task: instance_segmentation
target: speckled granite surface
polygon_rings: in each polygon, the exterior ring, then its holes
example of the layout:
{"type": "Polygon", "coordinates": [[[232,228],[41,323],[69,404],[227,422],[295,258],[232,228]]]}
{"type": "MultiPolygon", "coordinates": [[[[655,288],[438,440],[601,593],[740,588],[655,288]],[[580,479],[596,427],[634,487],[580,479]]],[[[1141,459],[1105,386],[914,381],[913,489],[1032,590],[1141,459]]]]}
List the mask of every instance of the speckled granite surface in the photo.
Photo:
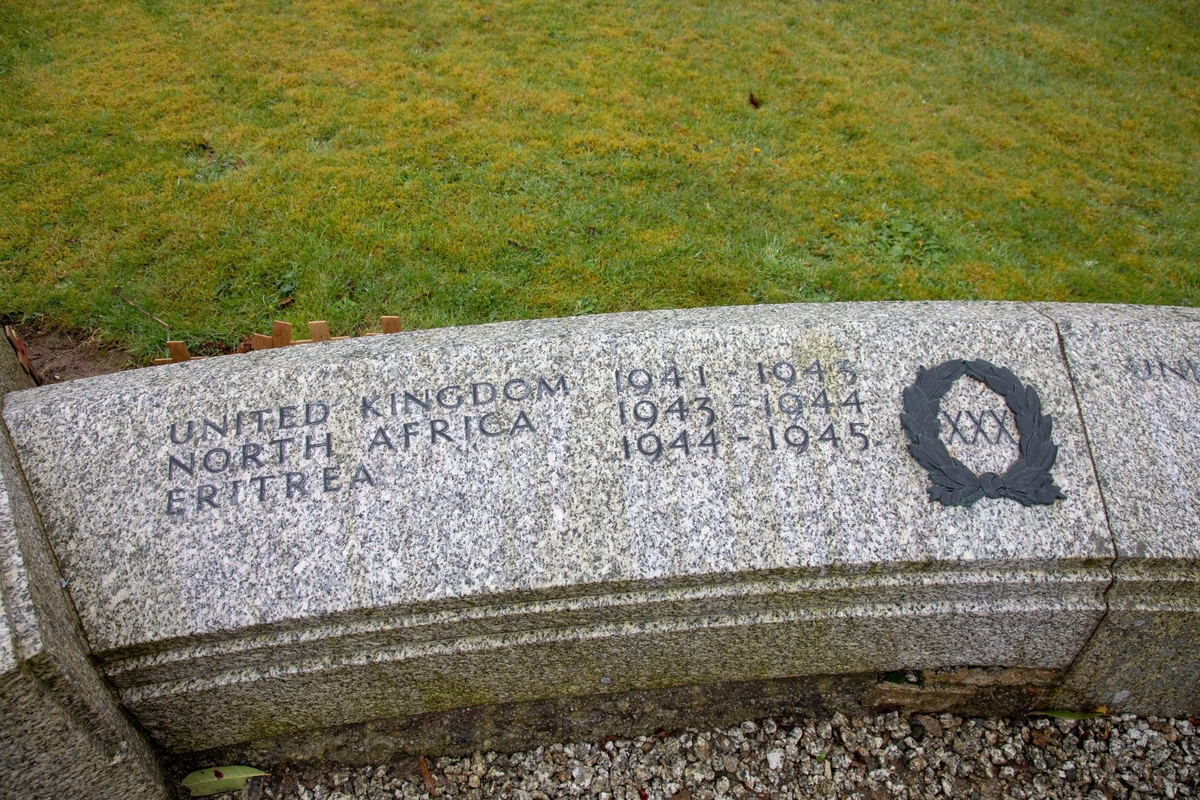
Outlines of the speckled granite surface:
{"type": "MultiPolygon", "coordinates": [[[[614,315],[417,332],[220,358],[40,388],[8,397],[3,411],[89,639],[134,715],[169,749],[194,750],[314,727],[477,704],[733,680],[972,663],[1060,668],[1068,665],[1101,616],[1112,545],[1054,324],[1023,304],[908,303],[752,307],[614,315]],[[951,358],[982,358],[1010,368],[1040,395],[1060,451],[1052,474],[1067,498],[1047,507],[986,498],[965,509],[930,503],[927,474],[909,455],[899,421],[901,393],[918,371],[951,358]]],[[[969,465],[992,469],[1015,454],[1002,399],[966,382],[947,395],[942,439],[969,465]]]]}
{"type": "Polygon", "coordinates": [[[1058,322],[1066,355],[1078,393],[1116,547],[1115,581],[1107,596],[1111,610],[1065,684],[1057,701],[1076,707],[1103,705],[1115,710],[1167,716],[1200,713],[1200,313],[1196,309],[1117,306],[1044,305],[1038,307],[1058,322]]]}
{"type": "MultiPolygon", "coordinates": [[[[116,695],[91,662],[74,613],[50,553],[6,433],[0,428],[0,637],[0,798],[161,798],[167,796],[162,774],[144,736],[133,727],[119,706],[116,695]]],[[[30,385],[6,342],[0,341],[0,397],[30,385]]]]}

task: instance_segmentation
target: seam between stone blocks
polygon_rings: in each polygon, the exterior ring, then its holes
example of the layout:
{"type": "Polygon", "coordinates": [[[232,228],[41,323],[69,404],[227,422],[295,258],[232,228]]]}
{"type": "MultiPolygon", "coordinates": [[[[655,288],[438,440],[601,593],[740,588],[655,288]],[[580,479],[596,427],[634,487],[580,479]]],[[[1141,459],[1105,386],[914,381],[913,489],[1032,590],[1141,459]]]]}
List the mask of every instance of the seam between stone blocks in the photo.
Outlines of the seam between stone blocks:
{"type": "MultiPolygon", "coordinates": [[[[33,683],[39,692],[64,714],[79,735],[110,765],[116,765],[128,757],[130,744],[124,741],[120,731],[115,731],[116,740],[111,747],[81,718],[76,710],[57,696],[35,671],[18,646],[14,630],[13,637],[14,651],[17,655],[19,671],[33,683]]],[[[121,701],[118,691],[96,661],[91,644],[84,629],[72,593],[63,585],[62,592],[71,619],[67,622],[72,634],[83,647],[83,657],[87,665],[94,673],[119,714],[131,728],[147,742],[156,765],[162,770],[163,756],[156,741],[146,733],[121,701]]],[[[4,395],[0,394],[0,448],[7,450],[19,486],[10,488],[14,491],[24,491],[28,497],[37,537],[45,551],[54,575],[62,580],[62,573],[57,554],[51,546],[42,515],[17,452],[14,440],[3,416],[4,395]]],[[[28,565],[29,560],[21,548],[20,537],[16,536],[16,545],[23,561],[28,565]]],[[[73,682],[60,664],[59,668],[67,680],[73,682]]],[[[49,646],[43,635],[43,647],[49,646]]],[[[77,691],[83,692],[82,687],[72,687],[77,691]]]]}
{"type": "MultiPolygon", "coordinates": [[[[118,763],[123,757],[120,752],[120,746],[106,742],[92,730],[80,716],[78,710],[55,694],[33,667],[28,653],[22,648],[15,628],[11,634],[17,670],[35,689],[43,699],[63,714],[69,728],[105,762],[111,765],[118,763]]],[[[27,481],[15,450],[10,432],[0,415],[0,449],[6,450],[16,479],[21,485],[7,488],[12,493],[28,490],[27,481]]],[[[28,570],[29,560],[21,547],[20,536],[14,531],[13,543],[22,562],[22,567],[28,570]]],[[[35,620],[44,654],[55,660],[55,656],[49,654],[49,644],[39,622],[35,620]]],[[[40,512],[29,493],[31,512],[34,516],[36,524],[41,525],[40,512]]],[[[10,587],[4,584],[0,589],[7,607],[11,610],[10,587]]],[[[55,574],[61,576],[56,558],[47,545],[47,552],[55,574]]],[[[78,613],[68,592],[67,600],[73,615],[78,613]]],[[[99,674],[98,668],[88,655],[88,659],[92,668],[99,674]]],[[[52,668],[63,672],[61,665],[55,664],[52,668]]],[[[39,534],[45,543],[44,532],[39,534]]],[[[14,528],[17,523],[13,514],[14,528]]],[[[3,399],[0,395],[0,410],[3,399]]],[[[5,479],[0,474],[0,482],[5,479]]]]}
{"type": "Polygon", "coordinates": [[[1110,613],[1109,593],[1115,583],[1115,566],[1117,559],[1117,547],[1109,513],[1107,500],[1100,478],[1100,474],[1095,458],[1076,382],[1065,347],[1065,343],[1057,320],[1030,302],[1023,303],[1036,313],[1046,319],[1053,325],[1062,361],[1068,377],[1087,451],[1100,498],[1113,555],[1108,563],[1109,583],[1103,593],[1104,611],[1082,645],[1064,671],[1069,671],[1092,642],[1097,632],[1110,613]]]}
{"type": "MultiPolygon", "coordinates": [[[[0,395],[0,436],[5,437],[2,445],[10,455],[16,478],[21,484],[12,491],[22,490],[27,495],[36,529],[35,533],[46,554],[54,575],[63,580],[62,572],[57,554],[50,542],[42,515],[30,486],[12,436],[3,417],[3,399],[0,395]]],[[[79,613],[72,594],[64,583],[61,588],[73,618],[69,623],[86,649],[85,654],[89,660],[93,660],[93,647],[84,630],[79,613]]],[[[21,557],[27,565],[31,562],[26,553],[21,552],[21,557]]],[[[20,551],[20,537],[17,536],[17,546],[20,551]]]]}

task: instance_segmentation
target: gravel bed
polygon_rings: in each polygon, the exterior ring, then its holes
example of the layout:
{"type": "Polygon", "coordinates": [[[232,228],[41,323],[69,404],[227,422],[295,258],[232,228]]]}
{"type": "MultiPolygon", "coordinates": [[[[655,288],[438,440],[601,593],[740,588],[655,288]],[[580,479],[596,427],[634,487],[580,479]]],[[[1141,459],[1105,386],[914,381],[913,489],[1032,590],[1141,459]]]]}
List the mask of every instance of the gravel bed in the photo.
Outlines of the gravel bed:
{"type": "Polygon", "coordinates": [[[833,797],[842,798],[1083,798],[1200,797],[1200,741],[1194,721],[1123,716],[1080,721],[1037,718],[1016,720],[891,713],[864,718],[836,715],[831,718],[768,719],[727,729],[660,733],[656,736],[554,745],[512,754],[483,753],[467,758],[431,758],[422,765],[415,761],[332,772],[281,772],[232,796],[246,799],[349,800],[353,798],[412,800],[428,799],[432,782],[437,797],[476,800],[480,798],[634,800],[688,800],[833,797]]]}

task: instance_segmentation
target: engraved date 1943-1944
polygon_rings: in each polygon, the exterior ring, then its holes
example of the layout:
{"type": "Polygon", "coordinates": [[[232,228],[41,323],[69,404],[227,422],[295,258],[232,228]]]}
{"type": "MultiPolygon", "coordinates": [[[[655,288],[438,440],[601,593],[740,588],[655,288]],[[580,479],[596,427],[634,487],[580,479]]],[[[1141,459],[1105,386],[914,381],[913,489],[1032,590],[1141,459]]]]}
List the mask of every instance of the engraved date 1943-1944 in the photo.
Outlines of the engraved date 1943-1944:
{"type": "Polygon", "coordinates": [[[758,362],[744,371],[720,371],[701,365],[681,370],[676,364],[657,375],[644,368],[622,369],[615,371],[616,409],[621,429],[620,452],[625,460],[641,456],[655,462],[666,456],[716,455],[727,442],[759,442],[767,449],[801,454],[819,445],[839,450],[847,440],[851,449],[861,451],[870,448],[866,422],[846,419],[844,414],[863,415],[858,374],[848,360],[839,360],[831,367],[817,360],[802,369],[785,360],[771,364],[758,362]],[[729,419],[720,419],[714,405],[713,395],[729,392],[729,419]]]}

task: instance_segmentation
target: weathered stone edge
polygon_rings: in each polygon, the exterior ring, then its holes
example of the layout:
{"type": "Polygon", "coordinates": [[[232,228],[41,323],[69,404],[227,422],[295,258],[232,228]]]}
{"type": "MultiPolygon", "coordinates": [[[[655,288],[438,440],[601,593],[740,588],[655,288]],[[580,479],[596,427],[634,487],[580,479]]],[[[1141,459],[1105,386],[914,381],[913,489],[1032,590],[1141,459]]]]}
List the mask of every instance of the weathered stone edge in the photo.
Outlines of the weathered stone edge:
{"type": "Polygon", "coordinates": [[[102,661],[106,673],[129,697],[173,691],[167,687],[177,682],[193,687],[198,682],[239,682],[242,669],[303,671],[305,663],[315,670],[363,660],[370,651],[424,649],[435,645],[442,651],[473,648],[465,643],[487,637],[520,635],[552,637],[564,629],[583,631],[627,623],[648,626],[665,623],[680,629],[720,626],[723,620],[745,615],[788,619],[900,615],[951,603],[980,603],[977,587],[988,587],[993,601],[1046,602],[1075,598],[1081,608],[1100,609],[1097,599],[1111,577],[1103,565],[1083,563],[1006,564],[1004,569],[984,567],[860,575],[786,576],[741,581],[721,586],[666,589],[633,588],[561,599],[516,599],[508,603],[480,603],[432,610],[398,609],[364,618],[318,619],[303,627],[242,633],[219,641],[161,643],[154,652],[121,657],[109,652],[102,661]]]}
{"type": "MultiPolygon", "coordinates": [[[[27,731],[39,730],[55,740],[45,742],[44,760],[35,771],[30,765],[18,765],[28,797],[59,797],[76,794],[99,798],[172,798],[152,745],[125,713],[115,692],[92,661],[83,631],[63,582],[20,467],[7,427],[0,421],[0,490],[5,496],[5,514],[0,521],[0,593],[10,623],[16,675],[6,676],[3,685],[11,691],[43,698],[38,714],[52,707],[55,720],[7,718],[4,725],[27,731]],[[62,758],[89,762],[61,764],[62,758]],[[50,731],[69,731],[68,737],[50,731]]],[[[0,402],[11,391],[32,386],[6,342],[0,342],[0,402]]],[[[28,702],[4,703],[1,712],[20,715],[30,708],[28,702]]],[[[0,751],[0,764],[10,756],[0,751]]]]}

